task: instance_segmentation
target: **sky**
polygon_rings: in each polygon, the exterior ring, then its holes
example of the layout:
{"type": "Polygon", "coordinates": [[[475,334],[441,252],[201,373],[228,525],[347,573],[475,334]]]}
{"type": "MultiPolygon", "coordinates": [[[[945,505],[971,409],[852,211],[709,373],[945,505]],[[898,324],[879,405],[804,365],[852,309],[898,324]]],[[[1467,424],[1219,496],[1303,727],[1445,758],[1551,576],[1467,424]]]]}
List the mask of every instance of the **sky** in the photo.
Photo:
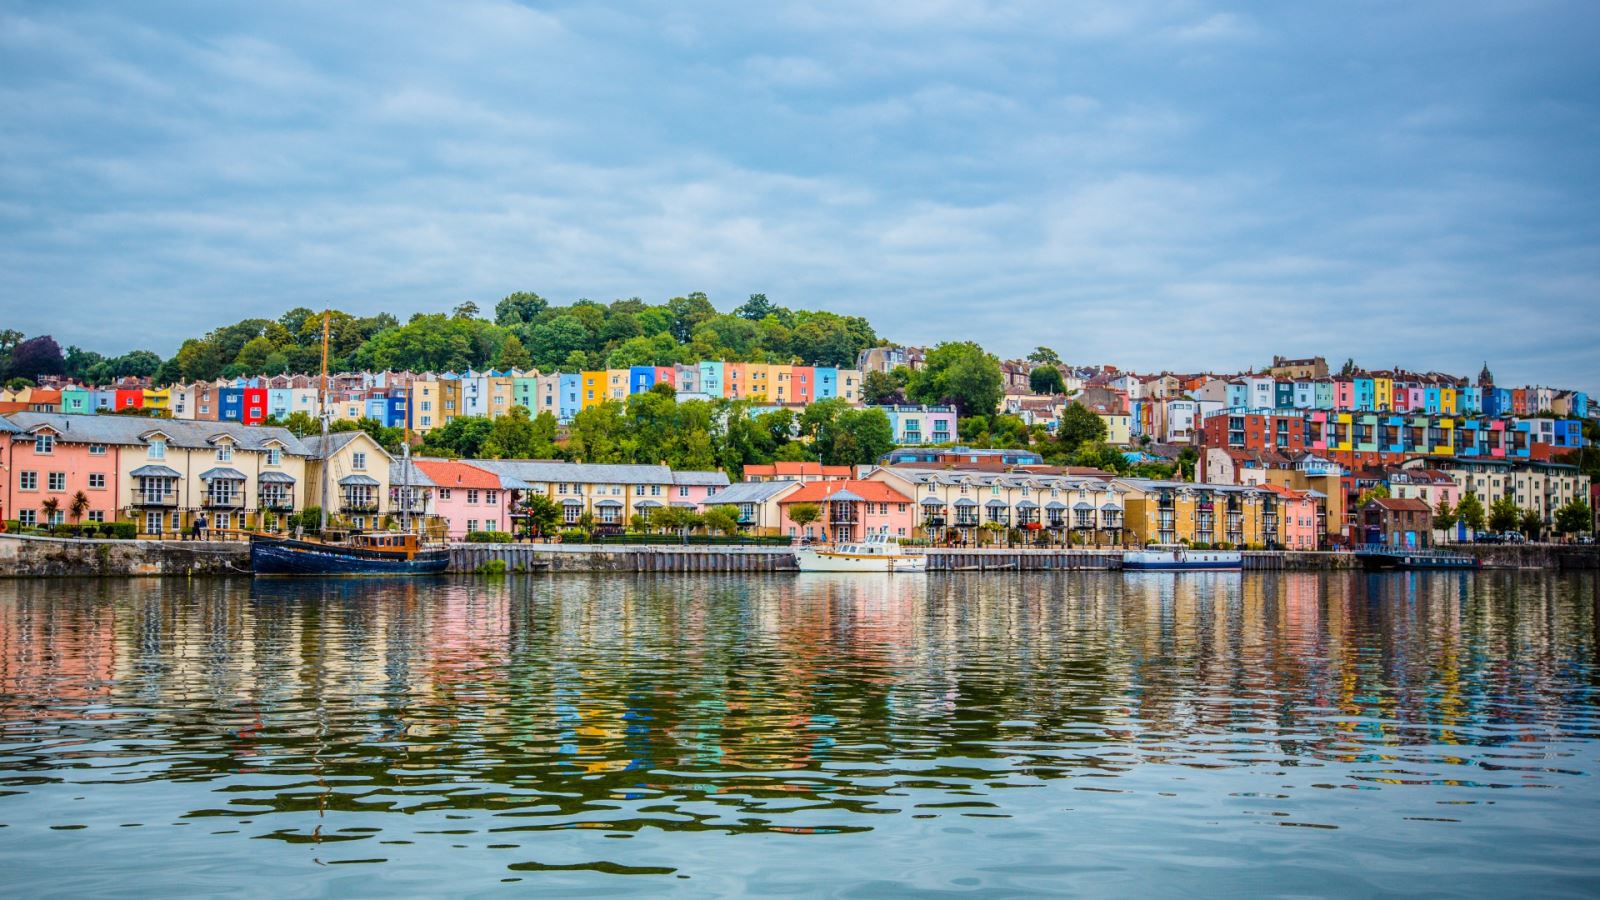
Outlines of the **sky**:
{"type": "Polygon", "coordinates": [[[243,318],[326,304],[358,314],[440,311],[529,289],[557,302],[638,297],[657,303],[698,289],[727,311],[757,291],[784,305],[868,316],[881,335],[908,345],[972,339],[1004,358],[1051,345],[1068,361],[1145,370],[1229,370],[1264,365],[1274,353],[1473,375],[1486,359],[1502,382],[1600,389],[1600,5],[1589,0],[1406,0],[1232,4],[1187,0],[937,0],[579,4],[503,2],[0,3],[0,325],[113,354],[142,347],[170,355],[183,339],[243,318]]]}

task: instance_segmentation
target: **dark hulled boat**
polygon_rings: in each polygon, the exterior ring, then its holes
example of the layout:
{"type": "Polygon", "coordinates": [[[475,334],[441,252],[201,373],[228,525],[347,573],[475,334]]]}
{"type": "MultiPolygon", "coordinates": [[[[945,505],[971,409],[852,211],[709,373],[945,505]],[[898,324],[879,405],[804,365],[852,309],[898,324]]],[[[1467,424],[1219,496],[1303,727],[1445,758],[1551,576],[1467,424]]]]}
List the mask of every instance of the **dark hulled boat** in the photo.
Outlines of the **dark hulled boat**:
{"type": "Polygon", "coordinates": [[[257,533],[251,536],[251,565],[254,573],[260,575],[424,575],[444,573],[449,563],[449,550],[442,548],[421,548],[416,534],[400,533],[356,534],[343,541],[329,542],[281,537],[257,533]]]}
{"type": "Polygon", "coordinates": [[[1376,545],[1357,548],[1355,555],[1365,568],[1370,571],[1397,570],[1476,570],[1481,568],[1482,562],[1470,554],[1446,551],[1376,545]]]}

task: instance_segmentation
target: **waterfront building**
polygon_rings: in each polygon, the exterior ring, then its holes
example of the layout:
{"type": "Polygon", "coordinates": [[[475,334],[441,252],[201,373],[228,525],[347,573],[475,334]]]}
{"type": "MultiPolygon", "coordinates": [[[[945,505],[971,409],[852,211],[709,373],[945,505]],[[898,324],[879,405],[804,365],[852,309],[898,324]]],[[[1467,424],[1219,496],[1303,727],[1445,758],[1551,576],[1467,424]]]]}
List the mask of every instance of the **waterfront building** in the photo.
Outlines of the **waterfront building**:
{"type": "Polygon", "coordinates": [[[573,527],[585,511],[604,529],[619,530],[629,524],[635,514],[648,518],[651,511],[669,504],[692,508],[713,497],[729,483],[725,472],[674,472],[665,465],[618,465],[522,460],[470,460],[470,465],[526,483],[529,494],[542,493],[562,507],[562,524],[573,527]]]}
{"type": "Polygon", "coordinates": [[[740,529],[755,536],[775,536],[783,533],[783,518],[778,503],[780,499],[802,488],[802,481],[748,481],[735,483],[718,492],[714,503],[708,503],[701,507],[702,512],[712,506],[731,506],[738,510],[737,515],[740,529]]]}
{"type": "Polygon", "coordinates": [[[1266,486],[1247,486],[1124,478],[1113,482],[1127,492],[1124,501],[1128,531],[1134,545],[1185,543],[1215,546],[1278,548],[1285,546],[1282,516],[1281,493],[1266,486]]]}
{"type": "Polygon", "coordinates": [[[1575,465],[1535,460],[1514,460],[1477,457],[1456,457],[1445,459],[1418,461],[1411,465],[1437,469],[1452,478],[1460,487],[1462,493],[1473,492],[1486,507],[1502,497],[1508,497],[1521,509],[1532,509],[1547,527],[1553,524],[1555,511],[1570,500],[1583,498],[1588,494],[1589,480],[1575,465]]]}
{"type": "Polygon", "coordinates": [[[916,528],[918,518],[911,497],[883,481],[863,480],[842,480],[805,483],[774,501],[780,509],[780,532],[793,538],[822,539],[835,542],[854,541],[873,534],[902,538],[910,538],[916,528]],[[789,513],[799,504],[813,504],[819,508],[821,518],[802,527],[794,522],[789,513]]]}
{"type": "MultiPolygon", "coordinates": [[[[467,462],[419,458],[412,461],[415,470],[422,475],[428,486],[422,492],[423,510],[443,521],[446,536],[453,540],[462,540],[471,532],[486,531],[511,532],[512,528],[511,498],[524,482],[479,467],[467,462]]],[[[389,495],[399,501],[403,491],[393,479],[395,474],[405,475],[398,462],[391,472],[389,495]]]]}
{"type": "MultiPolygon", "coordinates": [[[[328,512],[330,521],[359,530],[376,530],[382,527],[390,493],[390,479],[393,457],[364,431],[331,433],[325,441],[320,435],[301,439],[308,455],[306,470],[308,491],[320,492],[322,468],[326,466],[329,489],[328,512]]],[[[322,499],[318,495],[305,501],[308,506],[317,506],[322,499]]]]}
{"type": "Polygon", "coordinates": [[[1391,498],[1371,498],[1359,511],[1361,523],[1360,543],[1412,549],[1424,549],[1432,546],[1432,513],[1427,504],[1415,498],[1391,498]]]}
{"type": "Polygon", "coordinates": [[[901,465],[877,467],[866,479],[885,482],[916,502],[918,520],[915,537],[976,545],[985,532],[1015,529],[1026,543],[1120,545],[1122,537],[1125,489],[1108,480],[1084,475],[1064,475],[1019,471],[994,471],[922,468],[901,465]]]}

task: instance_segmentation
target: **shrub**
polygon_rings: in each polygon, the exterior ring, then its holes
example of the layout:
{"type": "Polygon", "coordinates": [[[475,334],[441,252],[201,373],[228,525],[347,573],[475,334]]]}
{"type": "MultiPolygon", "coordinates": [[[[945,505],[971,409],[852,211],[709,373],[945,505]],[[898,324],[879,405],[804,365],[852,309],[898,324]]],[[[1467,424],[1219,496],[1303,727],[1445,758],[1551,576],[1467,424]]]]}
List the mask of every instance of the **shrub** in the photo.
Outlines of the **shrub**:
{"type": "Polygon", "coordinates": [[[507,564],[504,560],[496,559],[492,559],[482,562],[476,569],[476,574],[492,576],[505,574],[507,570],[507,564]]]}
{"type": "Polygon", "coordinates": [[[124,522],[118,521],[99,524],[99,531],[104,537],[125,540],[132,540],[136,538],[138,533],[138,524],[131,522],[124,522]]]}
{"type": "Polygon", "coordinates": [[[587,541],[587,534],[581,530],[575,529],[562,530],[560,534],[562,542],[582,543],[587,541]]]}
{"type": "Polygon", "coordinates": [[[22,527],[18,519],[5,520],[5,533],[15,534],[20,532],[22,527]]]}
{"type": "Polygon", "coordinates": [[[513,540],[511,533],[500,531],[473,531],[466,534],[464,540],[468,543],[509,543],[513,540]]]}

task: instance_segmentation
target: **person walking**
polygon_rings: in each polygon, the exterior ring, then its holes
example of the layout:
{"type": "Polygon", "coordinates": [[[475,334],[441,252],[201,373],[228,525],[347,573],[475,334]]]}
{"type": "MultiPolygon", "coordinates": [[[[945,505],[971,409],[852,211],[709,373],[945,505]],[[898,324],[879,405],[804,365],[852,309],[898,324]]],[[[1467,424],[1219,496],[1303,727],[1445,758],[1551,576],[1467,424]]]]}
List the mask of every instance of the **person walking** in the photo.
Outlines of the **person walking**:
{"type": "Polygon", "coordinates": [[[196,519],[195,527],[197,535],[197,539],[203,541],[207,539],[206,532],[209,524],[206,514],[202,513],[196,519]]]}

